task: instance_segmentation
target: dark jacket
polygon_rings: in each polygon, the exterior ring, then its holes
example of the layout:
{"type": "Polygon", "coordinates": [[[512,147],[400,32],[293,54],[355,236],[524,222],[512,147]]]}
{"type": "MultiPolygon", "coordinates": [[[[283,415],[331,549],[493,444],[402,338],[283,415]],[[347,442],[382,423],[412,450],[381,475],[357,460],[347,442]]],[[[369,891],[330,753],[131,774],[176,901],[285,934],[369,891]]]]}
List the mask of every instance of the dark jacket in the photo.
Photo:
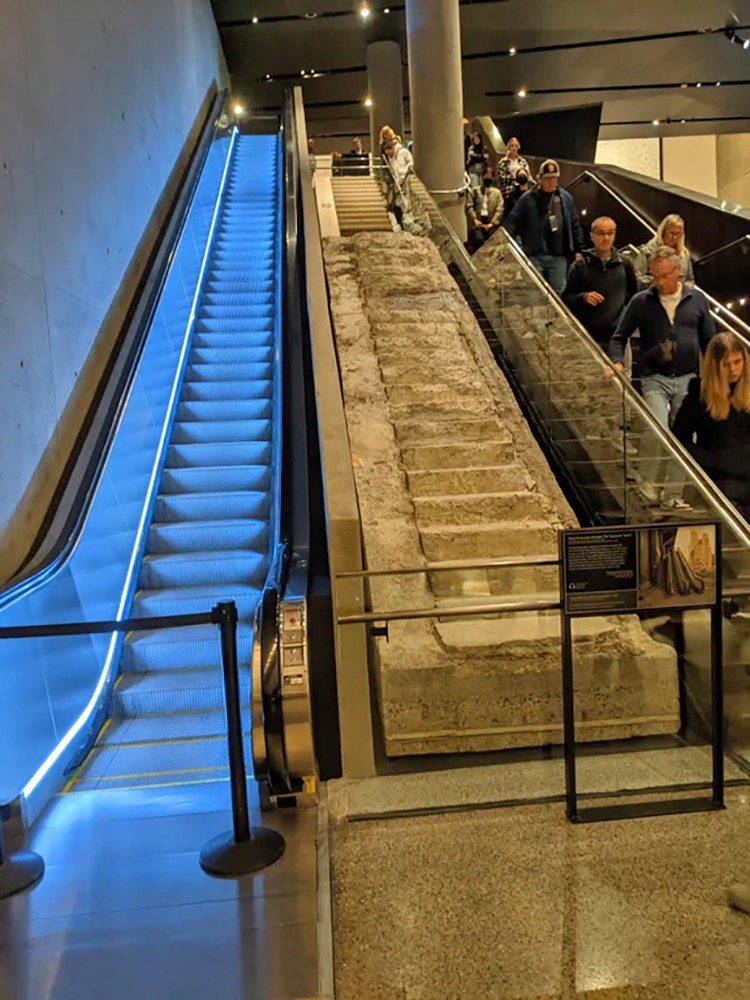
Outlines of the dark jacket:
{"type": "MultiPolygon", "coordinates": [[[[524,194],[518,201],[505,223],[506,230],[520,241],[526,254],[530,256],[541,256],[549,253],[548,244],[548,196],[539,188],[524,194]]],[[[563,225],[563,243],[565,255],[571,257],[584,251],[584,239],[583,232],[573,198],[567,191],[560,189],[556,192],[561,202],[563,225]]]]}
{"type": "Polygon", "coordinates": [[[675,419],[673,433],[714,481],[731,499],[746,503],[750,500],[750,414],[731,408],[726,420],[715,420],[708,412],[700,396],[700,382],[697,377],[690,383],[688,393],[675,419]]]}
{"type": "Polygon", "coordinates": [[[574,262],[571,266],[562,296],[564,301],[597,343],[606,350],[625,306],[638,291],[637,279],[633,265],[613,248],[610,259],[604,262],[591,250],[584,251],[582,260],[574,262]],[[604,296],[604,301],[595,307],[585,302],[585,294],[594,291],[604,296]]]}
{"type": "Polygon", "coordinates": [[[523,195],[534,189],[534,183],[529,180],[529,185],[526,191],[523,190],[515,183],[511,185],[509,192],[504,202],[504,218],[507,219],[512,213],[515,206],[523,195]]]}
{"type": "Polygon", "coordinates": [[[670,323],[669,318],[660,301],[658,290],[654,287],[636,294],[631,300],[621,318],[609,344],[609,354],[613,361],[622,362],[624,349],[630,337],[636,330],[640,330],[640,375],[658,374],[676,376],[698,373],[700,359],[715,331],[715,324],[704,295],[697,289],[683,286],[682,296],[676,310],[674,324],[670,323]]]}

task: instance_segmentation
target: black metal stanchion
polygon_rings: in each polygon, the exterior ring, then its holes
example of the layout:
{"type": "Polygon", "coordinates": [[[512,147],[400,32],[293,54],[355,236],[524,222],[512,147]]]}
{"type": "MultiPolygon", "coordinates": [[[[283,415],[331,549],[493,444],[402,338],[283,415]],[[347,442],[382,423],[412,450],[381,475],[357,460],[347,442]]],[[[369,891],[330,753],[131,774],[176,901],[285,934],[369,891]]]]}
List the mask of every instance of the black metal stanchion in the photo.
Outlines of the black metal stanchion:
{"type": "Polygon", "coordinates": [[[215,837],[204,846],[200,855],[201,866],[208,874],[228,878],[256,872],[268,867],[281,857],[285,848],[285,841],[279,833],[267,828],[250,826],[240,703],[237,652],[237,610],[234,602],[218,604],[213,610],[213,619],[221,628],[222,661],[227,715],[230,777],[233,819],[233,830],[215,837]]]}
{"type": "Polygon", "coordinates": [[[0,899],[4,899],[33,886],[43,877],[45,865],[42,857],[35,853],[28,851],[17,852],[11,855],[6,855],[4,850],[2,830],[0,825],[0,899]]]}

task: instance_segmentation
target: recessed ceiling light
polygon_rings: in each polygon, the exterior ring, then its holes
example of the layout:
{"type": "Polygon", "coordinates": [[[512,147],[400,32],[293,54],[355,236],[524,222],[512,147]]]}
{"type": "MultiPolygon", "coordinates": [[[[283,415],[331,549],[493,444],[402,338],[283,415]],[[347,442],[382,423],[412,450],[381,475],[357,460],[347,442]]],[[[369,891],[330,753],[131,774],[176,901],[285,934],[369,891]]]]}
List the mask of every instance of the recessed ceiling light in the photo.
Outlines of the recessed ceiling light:
{"type": "Polygon", "coordinates": [[[701,82],[697,82],[696,84],[696,88],[700,88],[702,87],[702,83],[701,82]]]}
{"type": "Polygon", "coordinates": [[[368,96],[364,100],[364,106],[368,108],[372,107],[373,106],[373,102],[372,98],[368,96]]]}
{"type": "Polygon", "coordinates": [[[715,85],[716,87],[720,87],[721,85],[721,81],[717,81],[715,85]]]}
{"type": "Polygon", "coordinates": [[[511,47],[509,50],[509,54],[510,56],[514,56],[518,53],[516,47],[511,47]]]}
{"type": "Polygon", "coordinates": [[[660,125],[660,120],[658,119],[654,119],[652,122],[653,125],[656,126],[660,125]]]}
{"type": "Polygon", "coordinates": [[[522,88],[517,92],[517,96],[520,98],[524,98],[527,96],[527,92],[526,88],[522,88]]]}
{"type": "Polygon", "coordinates": [[[368,19],[371,15],[372,11],[368,3],[362,3],[359,8],[358,12],[360,17],[364,19],[368,19]]]}
{"type": "Polygon", "coordinates": [[[235,115],[239,115],[243,114],[245,109],[242,104],[238,103],[234,105],[233,110],[235,115]]]}
{"type": "Polygon", "coordinates": [[[251,18],[253,24],[257,24],[259,20],[260,19],[256,16],[255,16],[251,18]]]}

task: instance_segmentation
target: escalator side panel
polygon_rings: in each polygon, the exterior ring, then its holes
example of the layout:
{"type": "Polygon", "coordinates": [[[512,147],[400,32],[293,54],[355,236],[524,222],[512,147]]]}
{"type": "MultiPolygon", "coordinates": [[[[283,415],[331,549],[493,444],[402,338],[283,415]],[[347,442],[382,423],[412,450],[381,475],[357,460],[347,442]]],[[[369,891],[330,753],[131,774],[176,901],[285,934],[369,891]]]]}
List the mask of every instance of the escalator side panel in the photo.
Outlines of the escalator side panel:
{"type": "MultiPolygon", "coordinates": [[[[25,594],[0,611],[0,626],[61,623],[121,617],[128,605],[138,566],[133,557],[149,515],[147,499],[155,475],[161,438],[190,320],[190,290],[195,287],[211,227],[211,222],[229,147],[229,139],[223,137],[212,146],[148,336],[141,362],[120,419],[118,432],[78,542],[69,559],[43,587],[25,594]]],[[[117,637],[62,639],[6,640],[0,648],[0,803],[10,802],[25,790],[27,800],[33,792],[42,804],[48,792],[42,781],[68,762],[83,737],[92,711],[99,703],[116,660],[117,637]]]]}

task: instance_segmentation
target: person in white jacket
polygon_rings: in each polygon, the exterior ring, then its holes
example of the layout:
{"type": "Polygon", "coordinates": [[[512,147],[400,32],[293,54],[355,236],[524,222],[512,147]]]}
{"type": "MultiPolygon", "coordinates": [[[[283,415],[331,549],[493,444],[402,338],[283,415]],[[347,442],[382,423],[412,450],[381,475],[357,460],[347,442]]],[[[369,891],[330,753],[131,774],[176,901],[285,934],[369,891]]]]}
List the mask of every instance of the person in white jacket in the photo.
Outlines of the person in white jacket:
{"type": "Polygon", "coordinates": [[[402,144],[397,140],[393,140],[386,145],[386,153],[390,162],[390,166],[396,181],[402,187],[407,177],[414,169],[414,161],[411,152],[402,144]]]}

